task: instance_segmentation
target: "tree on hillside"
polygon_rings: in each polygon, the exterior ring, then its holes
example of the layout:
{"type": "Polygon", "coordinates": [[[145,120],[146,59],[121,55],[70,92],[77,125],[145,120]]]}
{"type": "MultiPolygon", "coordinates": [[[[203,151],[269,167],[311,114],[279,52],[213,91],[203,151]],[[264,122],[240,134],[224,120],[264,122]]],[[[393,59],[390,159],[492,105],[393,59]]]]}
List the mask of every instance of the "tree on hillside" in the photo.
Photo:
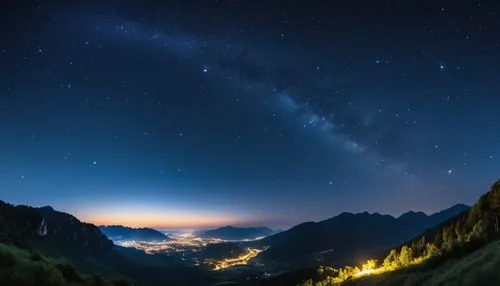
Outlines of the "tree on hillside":
{"type": "Polygon", "coordinates": [[[484,220],[481,219],[473,226],[472,231],[470,234],[470,236],[469,240],[475,240],[479,239],[486,240],[487,238],[487,234],[486,232],[487,228],[485,222],[484,224],[484,220]]]}
{"type": "Polygon", "coordinates": [[[438,246],[439,247],[443,246],[442,245],[443,240],[442,239],[442,233],[439,231],[435,234],[434,239],[434,244],[438,246]]]}
{"type": "Polygon", "coordinates": [[[417,257],[419,256],[423,256],[425,254],[426,248],[426,238],[427,237],[423,236],[418,240],[414,241],[411,246],[412,252],[413,250],[413,255],[417,257]]]}
{"type": "Polygon", "coordinates": [[[434,244],[432,243],[428,243],[426,244],[425,257],[431,257],[438,256],[440,252],[438,247],[434,244]]]}
{"type": "Polygon", "coordinates": [[[457,244],[461,244],[465,243],[466,239],[466,233],[464,223],[461,221],[457,221],[457,222],[454,229],[456,240],[457,244]]]}
{"type": "Polygon", "coordinates": [[[499,233],[499,222],[500,202],[500,181],[493,186],[491,191],[489,200],[491,209],[494,216],[494,223],[495,231],[499,233]]]}
{"type": "Polygon", "coordinates": [[[362,269],[363,271],[367,271],[375,269],[377,266],[377,260],[372,259],[368,259],[370,260],[367,260],[365,264],[362,265],[362,269]]]}
{"type": "Polygon", "coordinates": [[[446,250],[450,250],[454,247],[455,243],[455,228],[454,224],[450,224],[450,225],[443,228],[442,233],[442,241],[443,239],[442,248],[444,248],[446,250]]]}
{"type": "Polygon", "coordinates": [[[406,266],[410,265],[414,258],[412,249],[405,245],[401,248],[401,251],[399,257],[399,261],[402,266],[406,266]]]}
{"type": "Polygon", "coordinates": [[[398,255],[397,251],[394,249],[392,249],[389,254],[384,260],[383,265],[384,268],[390,268],[395,267],[399,258],[398,255]]]}

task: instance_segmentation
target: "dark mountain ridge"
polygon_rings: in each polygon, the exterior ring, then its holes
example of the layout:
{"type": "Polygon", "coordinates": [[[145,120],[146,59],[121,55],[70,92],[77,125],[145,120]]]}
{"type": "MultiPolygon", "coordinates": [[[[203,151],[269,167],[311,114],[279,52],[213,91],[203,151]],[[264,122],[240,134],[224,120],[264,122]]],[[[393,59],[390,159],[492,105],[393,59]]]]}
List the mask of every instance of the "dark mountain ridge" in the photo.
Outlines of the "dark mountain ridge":
{"type": "Polygon", "coordinates": [[[84,254],[87,256],[104,256],[113,249],[113,243],[108,239],[101,232],[95,225],[81,222],[73,216],[68,214],[55,211],[50,207],[35,208],[26,206],[14,206],[0,201],[0,242],[11,243],[24,248],[40,250],[48,255],[69,257],[84,254]]]}
{"type": "Polygon", "coordinates": [[[432,243],[441,249],[442,252],[456,252],[461,249],[470,247],[481,246],[488,242],[500,238],[500,180],[493,184],[489,191],[481,196],[476,203],[465,211],[458,213],[457,215],[442,221],[441,223],[430,228],[399,245],[398,249],[402,248],[404,245],[416,248],[420,243],[432,243]]]}
{"type": "MultiPolygon", "coordinates": [[[[463,206],[459,205],[433,215],[443,221],[406,241],[395,246],[391,249],[386,249],[374,255],[368,254],[364,259],[375,259],[376,268],[386,270],[373,275],[369,275],[358,278],[345,273],[355,273],[354,267],[347,266],[342,269],[333,267],[312,268],[288,272],[268,280],[264,285],[379,285],[383,286],[414,285],[498,285],[500,280],[498,272],[500,248],[500,180],[492,185],[490,190],[479,198],[476,204],[461,212],[463,206]],[[333,282],[343,271],[345,280],[333,282]],[[448,210],[457,215],[448,217],[448,210]]],[[[365,260],[360,260],[350,265],[360,267],[365,260]]],[[[418,213],[412,213],[404,217],[422,216],[418,213]]]]}
{"type": "Polygon", "coordinates": [[[152,242],[155,241],[162,241],[171,240],[168,236],[161,232],[151,228],[135,228],[127,227],[119,225],[111,225],[109,226],[99,226],[99,228],[103,234],[113,241],[127,240],[146,241],[152,242]]]}
{"type": "Polygon", "coordinates": [[[292,263],[299,263],[303,265],[313,265],[323,262],[338,264],[348,264],[354,260],[358,260],[360,256],[370,252],[401,244],[422,232],[439,224],[453,217],[466,210],[468,206],[459,204],[440,212],[430,215],[420,212],[407,212],[396,218],[392,216],[366,212],[354,214],[345,212],[331,218],[318,222],[308,222],[300,224],[286,231],[265,238],[259,243],[271,247],[259,255],[258,259],[269,261],[292,263]]]}
{"type": "Polygon", "coordinates": [[[378,285],[416,285],[415,281],[419,281],[419,285],[437,285],[436,281],[440,281],[439,285],[500,285],[500,276],[498,270],[500,263],[500,228],[499,224],[500,214],[500,180],[493,184],[489,191],[480,197],[476,203],[467,210],[399,246],[391,251],[384,260],[384,264],[397,263],[397,256],[404,252],[408,258],[428,257],[423,263],[400,269],[400,271],[390,272],[381,278],[369,277],[365,279],[346,281],[345,285],[373,285],[376,279],[378,285]]]}
{"type": "Polygon", "coordinates": [[[201,237],[208,238],[212,238],[226,240],[234,240],[255,239],[261,237],[265,237],[273,234],[276,232],[266,227],[243,227],[225,226],[220,228],[208,230],[201,231],[197,234],[201,237]]]}
{"type": "Polygon", "coordinates": [[[126,252],[118,252],[114,244],[95,225],[82,222],[68,214],[56,211],[50,207],[37,208],[26,206],[16,206],[0,201],[0,243],[17,247],[33,253],[38,252],[49,257],[61,258],[69,262],[78,269],[86,273],[100,273],[113,276],[125,276],[133,280],[136,285],[205,285],[210,284],[213,279],[206,276],[198,270],[178,266],[166,267],[167,266],[157,267],[136,262],[142,260],[141,256],[147,259],[147,254],[139,251],[134,252],[134,262],[122,254],[126,252]]]}

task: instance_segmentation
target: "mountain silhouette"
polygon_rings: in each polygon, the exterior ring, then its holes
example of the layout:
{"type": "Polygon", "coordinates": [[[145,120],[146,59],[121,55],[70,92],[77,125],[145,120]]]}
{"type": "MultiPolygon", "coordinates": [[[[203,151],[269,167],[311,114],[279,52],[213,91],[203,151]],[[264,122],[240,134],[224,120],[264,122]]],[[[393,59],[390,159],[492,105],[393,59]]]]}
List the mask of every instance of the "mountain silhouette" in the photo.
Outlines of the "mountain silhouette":
{"type": "Polygon", "coordinates": [[[206,238],[212,238],[226,240],[235,240],[254,239],[271,235],[276,232],[266,227],[243,227],[225,226],[220,228],[208,230],[201,231],[197,234],[201,237],[206,238]]]}
{"type": "Polygon", "coordinates": [[[359,259],[374,251],[381,250],[400,244],[430,228],[435,226],[467,210],[468,206],[460,204],[430,216],[420,212],[407,212],[397,218],[389,215],[383,215],[376,213],[371,214],[367,212],[354,214],[345,212],[331,218],[318,222],[308,222],[300,224],[288,230],[265,238],[258,243],[270,247],[256,258],[265,261],[285,262],[300,265],[317,265],[325,262],[337,264],[347,264],[360,261],[359,259]]]}
{"type": "Polygon", "coordinates": [[[131,279],[136,285],[209,285],[213,279],[196,270],[178,266],[153,265],[137,262],[147,260],[149,256],[141,251],[133,251],[134,260],[127,258],[124,254],[123,248],[118,247],[102,233],[98,227],[92,224],[82,222],[73,216],[66,213],[56,211],[50,207],[37,208],[26,206],[16,206],[0,201],[0,244],[15,247],[34,253],[40,253],[51,258],[63,259],[71,264],[84,273],[97,273],[114,276],[124,276],[131,279]]]}
{"type": "Polygon", "coordinates": [[[154,229],[150,228],[135,228],[127,227],[119,225],[111,225],[109,226],[99,226],[99,228],[103,234],[113,241],[127,240],[146,241],[151,242],[158,241],[162,241],[171,240],[168,236],[154,229]]]}

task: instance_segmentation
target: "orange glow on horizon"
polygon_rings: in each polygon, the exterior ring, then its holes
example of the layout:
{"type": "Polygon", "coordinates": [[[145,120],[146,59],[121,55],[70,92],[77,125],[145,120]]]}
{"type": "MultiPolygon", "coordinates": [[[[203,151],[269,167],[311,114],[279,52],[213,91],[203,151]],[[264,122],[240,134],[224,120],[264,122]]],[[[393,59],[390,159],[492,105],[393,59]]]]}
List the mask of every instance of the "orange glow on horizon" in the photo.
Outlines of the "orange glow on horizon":
{"type": "Polygon", "coordinates": [[[107,213],[97,212],[90,214],[87,213],[78,215],[81,220],[97,225],[121,225],[131,227],[171,228],[174,229],[191,229],[211,227],[219,227],[225,225],[238,225],[245,221],[239,220],[234,216],[230,216],[211,214],[190,214],[141,212],[109,212],[107,213]]]}
{"type": "Polygon", "coordinates": [[[166,202],[149,198],[118,198],[114,199],[106,198],[102,198],[93,202],[85,201],[71,206],[71,212],[81,220],[98,225],[120,225],[132,227],[146,227],[162,229],[188,229],[209,228],[218,227],[226,225],[233,225],[238,226],[259,224],[261,217],[251,212],[249,213],[242,210],[224,208],[227,206],[215,207],[209,207],[194,203],[189,204],[166,202]]]}
{"type": "Polygon", "coordinates": [[[83,220],[90,223],[100,226],[101,225],[120,225],[137,228],[144,227],[155,228],[159,228],[186,229],[193,229],[211,227],[218,227],[226,225],[234,225],[242,222],[235,221],[208,219],[197,219],[175,220],[167,218],[163,219],[157,219],[155,220],[150,218],[146,219],[127,218],[123,217],[118,219],[108,218],[84,218],[83,220]]]}

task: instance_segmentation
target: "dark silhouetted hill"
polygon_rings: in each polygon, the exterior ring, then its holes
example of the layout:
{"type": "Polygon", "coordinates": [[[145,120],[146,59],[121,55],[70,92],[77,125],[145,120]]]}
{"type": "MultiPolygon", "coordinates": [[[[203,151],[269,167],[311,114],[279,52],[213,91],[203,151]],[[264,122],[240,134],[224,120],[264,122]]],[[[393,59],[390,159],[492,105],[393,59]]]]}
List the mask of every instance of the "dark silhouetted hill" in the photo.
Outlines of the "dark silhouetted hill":
{"type": "Polygon", "coordinates": [[[135,228],[127,227],[119,225],[113,225],[109,226],[99,226],[99,228],[103,234],[113,241],[128,240],[143,241],[147,241],[151,242],[156,241],[162,241],[171,240],[168,236],[154,229],[148,228],[135,228]]]}
{"type": "Polygon", "coordinates": [[[0,201],[0,243],[25,250],[29,252],[37,252],[44,256],[63,259],[84,273],[100,273],[113,276],[125,276],[138,285],[206,285],[211,283],[213,279],[196,269],[173,266],[172,267],[147,265],[136,262],[141,260],[139,256],[147,257],[145,253],[134,253],[135,261],[129,259],[115,249],[115,245],[95,225],[81,222],[71,215],[56,211],[49,207],[36,208],[25,206],[15,206],[0,201]]]}
{"type": "Polygon", "coordinates": [[[386,286],[398,286],[402,285],[413,286],[425,285],[426,286],[451,286],[460,285],[481,286],[500,285],[500,254],[500,242],[496,241],[459,258],[449,259],[444,263],[434,266],[419,265],[398,271],[347,281],[341,285],[348,286],[369,286],[373,285],[386,286]]]}
{"type": "MultiPolygon", "coordinates": [[[[404,285],[500,285],[500,241],[500,181],[497,181],[486,194],[482,195],[476,204],[462,212],[460,206],[453,208],[457,215],[448,219],[390,250],[386,250],[383,255],[372,257],[378,261],[377,268],[385,270],[375,275],[370,275],[355,279],[351,275],[341,282],[332,282],[339,276],[340,270],[328,267],[315,271],[295,271],[270,279],[265,285],[291,285],[379,285],[383,286],[404,285]]],[[[440,219],[449,217],[442,212],[437,214],[440,219]]],[[[356,273],[351,266],[352,273],[356,273]]]]}
{"type": "Polygon", "coordinates": [[[197,234],[201,237],[208,238],[212,238],[226,240],[237,240],[254,239],[271,235],[275,233],[274,231],[266,227],[241,227],[225,226],[220,228],[202,231],[197,234]]]}
{"type": "Polygon", "coordinates": [[[408,212],[397,218],[389,215],[382,215],[377,213],[371,214],[366,212],[357,214],[345,213],[320,222],[309,222],[298,225],[286,231],[264,238],[260,243],[271,247],[256,258],[265,261],[286,262],[302,266],[320,264],[325,262],[336,264],[348,264],[358,261],[368,253],[389,248],[389,247],[400,244],[468,209],[467,205],[457,205],[448,209],[429,216],[421,212],[408,212]]]}
{"type": "Polygon", "coordinates": [[[134,285],[125,279],[107,279],[97,274],[89,275],[84,275],[78,272],[72,265],[60,260],[48,258],[37,252],[30,252],[11,245],[0,243],[0,285],[17,286],[52,286],[56,285],[61,286],[77,286],[81,285],[92,286],[129,286],[134,285]]]}

